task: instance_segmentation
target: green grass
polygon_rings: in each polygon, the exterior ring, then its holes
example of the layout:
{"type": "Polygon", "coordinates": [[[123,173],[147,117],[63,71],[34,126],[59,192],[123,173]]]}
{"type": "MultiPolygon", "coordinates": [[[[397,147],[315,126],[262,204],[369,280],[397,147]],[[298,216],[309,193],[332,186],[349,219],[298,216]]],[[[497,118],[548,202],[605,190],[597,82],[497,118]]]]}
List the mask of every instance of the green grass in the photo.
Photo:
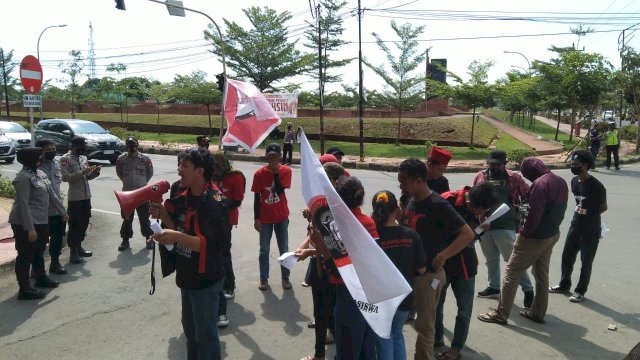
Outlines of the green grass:
{"type": "MultiPolygon", "coordinates": [[[[534,133],[548,140],[555,140],[556,128],[539,121],[535,121],[535,127],[533,130],[529,128],[529,120],[525,119],[523,122],[518,121],[510,122],[506,122],[509,124],[534,133]]],[[[563,143],[565,149],[570,148],[577,142],[575,140],[569,141],[569,135],[561,131],[558,134],[558,140],[556,141],[563,143]]],[[[490,109],[485,111],[494,117],[504,122],[509,114],[509,112],[496,109],[490,109]]]]}

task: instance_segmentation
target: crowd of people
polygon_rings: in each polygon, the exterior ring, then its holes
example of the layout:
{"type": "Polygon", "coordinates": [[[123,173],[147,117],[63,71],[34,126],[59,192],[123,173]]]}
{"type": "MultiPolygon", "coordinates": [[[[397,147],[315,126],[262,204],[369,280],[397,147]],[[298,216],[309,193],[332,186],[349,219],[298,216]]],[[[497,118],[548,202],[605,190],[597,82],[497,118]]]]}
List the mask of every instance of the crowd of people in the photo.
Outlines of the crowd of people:
{"type": "MultiPolygon", "coordinates": [[[[498,309],[477,316],[483,322],[507,324],[519,284],[525,296],[520,316],[543,324],[548,304],[548,294],[570,292],[572,271],[579,252],[582,264],[579,280],[569,300],[576,303],[584,299],[601,233],[600,215],[607,210],[606,188],[588,172],[595,164],[591,151],[577,150],[571,156],[571,189],[577,203],[562,254],[562,274],[559,284],[549,287],[549,262],[568,203],[569,187],[562,178],[552,173],[540,160],[532,156],[521,161],[521,175],[506,169],[507,157],[503,150],[492,150],[485,170],[478,172],[469,186],[452,191],[444,174],[453,155],[443,148],[433,147],[425,160],[406,158],[398,167],[399,198],[389,189],[380,189],[368,200],[361,181],[342,167],[343,151],[333,146],[319,159],[330,182],[348,208],[412,286],[413,292],[400,304],[392,321],[390,339],[380,337],[371,329],[346,286],[325,240],[334,235],[326,225],[332,217],[328,207],[305,210],[299,220],[309,224],[306,238],[294,251],[299,261],[309,261],[304,285],[311,286],[315,334],[315,350],[304,359],[325,360],[325,346],[335,343],[336,359],[406,359],[407,351],[403,335],[403,324],[412,320],[418,337],[412,352],[415,359],[459,359],[468,336],[474,297],[498,297],[498,309]],[[444,344],[444,304],[450,287],[458,309],[449,350],[440,351],[444,344]],[[475,294],[475,279],[478,269],[476,249],[478,242],[485,257],[488,275],[486,288],[475,294]],[[488,222],[487,217],[503,205],[508,208],[504,214],[488,222]],[[371,201],[373,212],[366,215],[361,209],[364,201],[371,201]],[[501,282],[501,257],[506,263],[501,282]],[[535,286],[526,272],[530,267],[535,286]]],[[[178,154],[178,180],[171,187],[170,197],[164,203],[146,202],[136,208],[147,249],[153,250],[158,242],[163,276],[174,273],[182,298],[182,322],[189,359],[221,359],[218,328],[230,325],[225,304],[236,295],[231,249],[233,227],[238,226],[239,210],[245,197],[246,175],[234,168],[222,151],[209,152],[207,136],[199,136],[197,145],[178,154]],[[150,228],[155,218],[161,221],[163,230],[155,233],[150,228]]],[[[72,265],[84,262],[92,253],[83,247],[91,212],[90,181],[100,175],[100,166],[90,166],[84,154],[86,139],[75,137],[70,151],[57,161],[55,143],[43,138],[36,146],[18,150],[17,161],[24,166],[14,180],[16,195],[9,221],[14,232],[18,254],[15,267],[20,300],[41,299],[47,294],[37,288],[53,288],[60,285],[45,272],[44,252],[48,242],[51,261],[48,274],[64,275],[66,271],[60,261],[65,226],[68,222],[67,241],[72,265]],[[61,201],[60,182],[70,183],[66,210],[61,201]],[[29,269],[35,285],[29,280],[29,269]]],[[[260,291],[269,291],[270,241],[275,232],[279,255],[289,251],[289,208],[286,194],[292,183],[291,156],[284,157],[282,147],[274,142],[265,148],[266,163],[252,175],[254,226],[259,238],[258,266],[260,291]]],[[[126,152],[116,161],[116,173],[125,192],[146,186],[153,174],[152,159],[139,152],[136,137],[126,138],[126,152]]],[[[118,251],[128,250],[133,233],[132,216],[123,213],[118,251]]],[[[280,266],[280,279],[283,290],[292,289],[289,268],[280,266]]],[[[289,125],[283,146],[289,154],[297,136],[289,125]]]]}

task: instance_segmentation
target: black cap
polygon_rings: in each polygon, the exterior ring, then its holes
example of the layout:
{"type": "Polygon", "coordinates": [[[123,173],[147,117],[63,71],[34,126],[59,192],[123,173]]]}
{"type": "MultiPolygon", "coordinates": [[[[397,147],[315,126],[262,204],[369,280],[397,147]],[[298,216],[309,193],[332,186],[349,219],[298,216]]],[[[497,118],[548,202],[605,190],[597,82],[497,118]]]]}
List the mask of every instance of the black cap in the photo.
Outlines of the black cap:
{"type": "Polygon", "coordinates": [[[276,143],[270,143],[272,144],[267,145],[265,152],[266,155],[275,154],[281,155],[281,147],[276,143]]]}
{"type": "Polygon", "coordinates": [[[86,144],[86,140],[85,138],[80,136],[77,136],[73,138],[71,142],[72,145],[81,146],[79,145],[84,145],[86,144]]]}
{"type": "Polygon", "coordinates": [[[35,168],[37,163],[42,155],[42,147],[26,147],[18,150],[16,156],[17,161],[21,164],[30,168],[35,168]]]}
{"type": "Polygon", "coordinates": [[[126,140],[125,143],[128,143],[132,142],[136,144],[137,145],[139,144],[137,139],[133,136],[129,136],[126,140]]]}
{"type": "Polygon", "coordinates": [[[196,140],[199,144],[199,142],[204,142],[209,143],[210,141],[209,137],[206,135],[200,135],[196,137],[196,140]]]}
{"type": "Polygon", "coordinates": [[[488,164],[495,163],[501,163],[503,164],[507,162],[507,157],[506,153],[502,150],[494,150],[492,151],[491,151],[487,160],[488,164]]]}
{"type": "Polygon", "coordinates": [[[339,154],[340,156],[344,156],[344,152],[343,152],[337,147],[329,147],[326,152],[327,154],[331,154],[335,156],[335,154],[339,154]]]}

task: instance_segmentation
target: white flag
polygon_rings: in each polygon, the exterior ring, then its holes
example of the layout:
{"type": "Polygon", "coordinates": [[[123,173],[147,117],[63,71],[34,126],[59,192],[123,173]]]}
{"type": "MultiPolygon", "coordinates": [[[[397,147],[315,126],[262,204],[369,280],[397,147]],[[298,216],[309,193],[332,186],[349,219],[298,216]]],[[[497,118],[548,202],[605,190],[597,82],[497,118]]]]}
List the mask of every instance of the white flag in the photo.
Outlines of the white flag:
{"type": "Polygon", "coordinates": [[[324,235],[325,244],[330,251],[341,276],[347,288],[367,322],[375,333],[384,338],[389,338],[393,318],[399,305],[412,289],[400,272],[344,203],[333,187],[317,157],[313,151],[303,131],[300,132],[301,154],[302,193],[316,225],[324,235]]]}

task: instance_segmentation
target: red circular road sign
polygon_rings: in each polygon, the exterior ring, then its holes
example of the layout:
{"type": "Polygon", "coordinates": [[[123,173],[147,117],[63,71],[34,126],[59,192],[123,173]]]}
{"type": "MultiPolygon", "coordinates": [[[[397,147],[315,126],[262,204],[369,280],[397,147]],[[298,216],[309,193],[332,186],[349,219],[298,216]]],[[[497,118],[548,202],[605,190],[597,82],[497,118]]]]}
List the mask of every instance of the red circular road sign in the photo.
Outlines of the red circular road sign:
{"type": "Polygon", "coordinates": [[[26,55],[22,60],[20,64],[20,78],[21,82],[27,93],[32,94],[38,93],[41,87],[43,77],[41,64],[37,58],[31,55],[26,55]]]}

